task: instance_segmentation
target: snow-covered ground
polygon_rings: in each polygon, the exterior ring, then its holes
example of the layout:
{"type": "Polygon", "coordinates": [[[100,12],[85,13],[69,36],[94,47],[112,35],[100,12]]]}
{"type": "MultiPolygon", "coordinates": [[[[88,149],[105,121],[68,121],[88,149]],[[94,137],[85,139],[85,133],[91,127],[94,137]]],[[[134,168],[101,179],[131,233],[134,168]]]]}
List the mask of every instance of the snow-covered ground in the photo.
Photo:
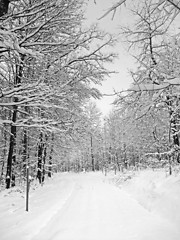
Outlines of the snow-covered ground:
{"type": "Polygon", "coordinates": [[[62,173],[54,175],[53,179],[49,179],[44,186],[32,186],[30,192],[30,207],[29,212],[25,212],[25,194],[23,188],[14,188],[10,190],[5,190],[0,193],[0,240],[10,240],[14,239],[23,240],[180,240],[180,231],[178,225],[180,221],[180,206],[179,202],[180,196],[180,176],[166,176],[165,171],[142,171],[135,174],[128,173],[125,175],[119,174],[115,176],[111,174],[105,177],[102,173],[83,173],[79,174],[69,173],[62,173]]]}
{"type": "Polygon", "coordinates": [[[128,172],[123,175],[114,176],[114,175],[109,176],[112,182],[119,187],[127,192],[135,199],[146,209],[151,212],[160,216],[168,220],[172,223],[179,228],[180,218],[180,172],[178,168],[171,176],[164,170],[159,169],[154,171],[150,170],[146,170],[138,172],[128,172]]]}

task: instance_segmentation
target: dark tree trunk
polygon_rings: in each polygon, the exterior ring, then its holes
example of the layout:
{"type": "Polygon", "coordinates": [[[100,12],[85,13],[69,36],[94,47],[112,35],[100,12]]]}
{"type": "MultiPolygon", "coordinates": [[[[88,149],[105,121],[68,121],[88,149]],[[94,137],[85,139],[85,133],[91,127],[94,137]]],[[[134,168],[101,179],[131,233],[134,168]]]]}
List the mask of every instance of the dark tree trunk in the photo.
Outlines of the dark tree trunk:
{"type": "Polygon", "coordinates": [[[46,174],[45,167],[46,162],[47,150],[47,143],[48,137],[46,133],[45,136],[45,141],[44,145],[43,149],[44,147],[43,151],[43,155],[42,160],[43,158],[42,169],[42,182],[44,182],[45,178],[45,172],[46,174]]]}
{"type": "Polygon", "coordinates": [[[23,147],[23,151],[22,155],[23,154],[22,158],[23,170],[23,174],[24,178],[26,176],[26,172],[27,158],[28,141],[27,139],[28,139],[27,135],[27,131],[25,128],[23,131],[23,139],[22,143],[23,147]]]}
{"type": "Polygon", "coordinates": [[[50,153],[49,158],[49,162],[48,173],[48,177],[51,177],[52,175],[52,162],[53,148],[54,144],[53,146],[54,138],[54,133],[52,133],[52,139],[50,140],[52,140],[50,153]]]}
{"type": "Polygon", "coordinates": [[[8,12],[9,0],[0,0],[0,17],[4,15],[8,12]]]}
{"type": "Polygon", "coordinates": [[[92,171],[95,171],[95,165],[94,158],[93,149],[93,145],[92,134],[91,136],[91,161],[92,167],[92,171]]]}
{"type": "MultiPolygon", "coordinates": [[[[180,145],[179,140],[178,133],[177,135],[178,131],[176,121],[176,119],[172,119],[171,122],[173,136],[173,140],[174,144],[175,145],[179,146],[180,145]]],[[[172,118],[172,115],[171,116],[172,118]]]]}
{"type": "MultiPolygon", "coordinates": [[[[5,125],[2,131],[3,140],[3,144],[4,143],[2,155],[2,160],[3,158],[2,162],[2,166],[0,180],[0,184],[3,179],[4,175],[5,162],[7,151],[7,130],[5,125]]],[[[7,110],[5,109],[2,114],[3,119],[7,119],[7,110]]]]}
{"type": "Polygon", "coordinates": [[[38,161],[37,168],[38,166],[37,174],[37,178],[38,178],[40,185],[42,182],[42,176],[43,176],[42,172],[43,168],[42,169],[43,159],[43,151],[44,147],[43,140],[43,133],[41,132],[40,134],[38,148],[38,161]]]}
{"type": "MultiPolygon", "coordinates": [[[[12,178],[13,176],[13,185],[15,185],[15,174],[12,175],[12,163],[14,159],[14,165],[16,161],[16,154],[14,150],[16,146],[16,135],[17,129],[15,125],[17,118],[17,112],[18,108],[15,104],[13,107],[12,119],[11,132],[10,138],[9,149],[9,150],[7,162],[6,182],[6,187],[7,189],[11,187],[10,186],[12,178]]],[[[16,65],[16,76],[14,80],[14,87],[16,87],[20,86],[23,73],[23,67],[24,55],[20,55],[21,60],[19,64],[20,65],[16,65]]],[[[15,97],[14,100],[15,103],[17,103],[19,98],[15,97]]]]}
{"type": "Polygon", "coordinates": [[[176,116],[173,116],[174,112],[172,109],[172,105],[173,105],[172,101],[168,95],[167,97],[167,102],[166,102],[170,109],[169,111],[170,119],[171,131],[173,135],[173,144],[178,146],[180,145],[179,140],[178,133],[177,135],[178,131],[177,122],[176,116]]]}
{"type": "Polygon", "coordinates": [[[50,154],[49,158],[49,162],[48,173],[48,177],[51,177],[52,175],[52,155],[50,154]]]}
{"type": "Polygon", "coordinates": [[[176,147],[177,145],[178,152],[177,150],[176,160],[179,164],[180,162],[180,158],[179,147],[180,145],[178,133],[179,131],[177,126],[177,122],[176,119],[172,119],[171,122],[172,130],[173,138],[173,142],[176,147]]]}
{"type": "MultiPolygon", "coordinates": [[[[172,101],[168,95],[167,98],[167,102],[166,102],[170,109],[169,112],[170,118],[170,122],[171,130],[173,137],[173,144],[178,150],[177,155],[177,159],[176,159],[179,164],[180,162],[180,156],[179,149],[180,143],[178,133],[179,132],[178,121],[179,116],[175,115],[173,117],[174,111],[172,109],[172,105],[173,105],[172,101]]],[[[176,105],[180,104],[179,103],[178,99],[176,105]]]]}
{"type": "Polygon", "coordinates": [[[118,157],[118,153],[116,152],[115,156],[116,160],[117,168],[118,166],[118,171],[122,170],[120,168],[120,166],[118,157]]]}
{"type": "Polygon", "coordinates": [[[10,141],[9,146],[9,150],[7,162],[7,166],[6,179],[6,187],[7,189],[10,188],[11,181],[12,175],[12,165],[14,150],[16,143],[16,126],[14,125],[16,121],[17,117],[17,106],[14,106],[13,109],[12,123],[11,130],[10,141]]]}
{"type": "Polygon", "coordinates": [[[123,147],[124,147],[123,151],[124,149],[124,157],[123,155],[124,159],[124,167],[127,169],[128,166],[127,161],[126,146],[126,145],[125,143],[123,147]]]}

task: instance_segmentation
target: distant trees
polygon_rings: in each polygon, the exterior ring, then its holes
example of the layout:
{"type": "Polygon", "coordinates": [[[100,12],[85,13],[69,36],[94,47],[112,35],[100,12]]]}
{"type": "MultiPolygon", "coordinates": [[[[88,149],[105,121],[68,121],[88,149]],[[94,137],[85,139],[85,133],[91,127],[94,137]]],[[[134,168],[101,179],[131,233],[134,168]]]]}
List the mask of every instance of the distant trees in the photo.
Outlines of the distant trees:
{"type": "Polygon", "coordinates": [[[87,136],[87,141],[86,143],[89,150],[89,154],[91,169],[92,167],[92,171],[99,170],[101,166],[101,146],[102,142],[101,129],[101,113],[93,102],[90,102],[84,106],[85,110],[85,116],[87,119],[88,126],[89,130],[89,136],[87,136]]]}
{"type": "Polygon", "coordinates": [[[86,102],[83,106],[83,116],[80,121],[76,124],[76,140],[72,148],[73,154],[71,154],[71,158],[70,160],[72,163],[72,158],[74,159],[76,163],[75,167],[76,171],[80,171],[84,170],[87,171],[91,171],[100,170],[102,167],[103,162],[102,159],[102,134],[101,113],[94,102],[90,101],[91,102],[86,102]]]}

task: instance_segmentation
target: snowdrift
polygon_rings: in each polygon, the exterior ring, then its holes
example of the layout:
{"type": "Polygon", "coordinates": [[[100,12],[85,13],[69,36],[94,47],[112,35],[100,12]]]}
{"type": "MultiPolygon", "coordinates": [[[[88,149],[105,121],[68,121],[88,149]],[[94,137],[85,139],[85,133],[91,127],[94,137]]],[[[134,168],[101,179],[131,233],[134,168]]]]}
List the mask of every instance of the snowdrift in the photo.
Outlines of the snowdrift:
{"type": "Polygon", "coordinates": [[[111,179],[116,185],[122,189],[127,192],[141,204],[145,208],[150,211],[159,215],[164,218],[168,219],[170,221],[179,228],[180,218],[180,175],[179,171],[173,172],[173,175],[169,176],[166,171],[161,169],[162,170],[145,170],[137,172],[127,172],[123,174],[120,174],[113,179],[113,176],[111,179]]]}

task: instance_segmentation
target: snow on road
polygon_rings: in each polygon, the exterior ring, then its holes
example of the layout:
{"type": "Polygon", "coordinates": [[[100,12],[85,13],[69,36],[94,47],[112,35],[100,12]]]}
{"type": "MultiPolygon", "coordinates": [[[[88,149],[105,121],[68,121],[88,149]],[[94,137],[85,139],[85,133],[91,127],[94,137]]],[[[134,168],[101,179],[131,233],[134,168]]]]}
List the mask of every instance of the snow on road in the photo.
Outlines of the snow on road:
{"type": "Polygon", "coordinates": [[[51,185],[40,194],[44,197],[39,199],[39,204],[37,196],[31,198],[31,212],[27,213],[28,217],[21,213],[17,221],[14,215],[13,227],[8,234],[0,229],[1,239],[8,240],[14,239],[23,240],[180,240],[180,234],[171,222],[155,214],[150,212],[141,206],[131,195],[109,183],[101,173],[84,173],[80,174],[67,174],[60,178],[61,184],[58,181],[51,185]],[[47,204],[49,201],[49,209],[47,204]],[[38,206],[42,211],[38,210],[38,206]]]}

